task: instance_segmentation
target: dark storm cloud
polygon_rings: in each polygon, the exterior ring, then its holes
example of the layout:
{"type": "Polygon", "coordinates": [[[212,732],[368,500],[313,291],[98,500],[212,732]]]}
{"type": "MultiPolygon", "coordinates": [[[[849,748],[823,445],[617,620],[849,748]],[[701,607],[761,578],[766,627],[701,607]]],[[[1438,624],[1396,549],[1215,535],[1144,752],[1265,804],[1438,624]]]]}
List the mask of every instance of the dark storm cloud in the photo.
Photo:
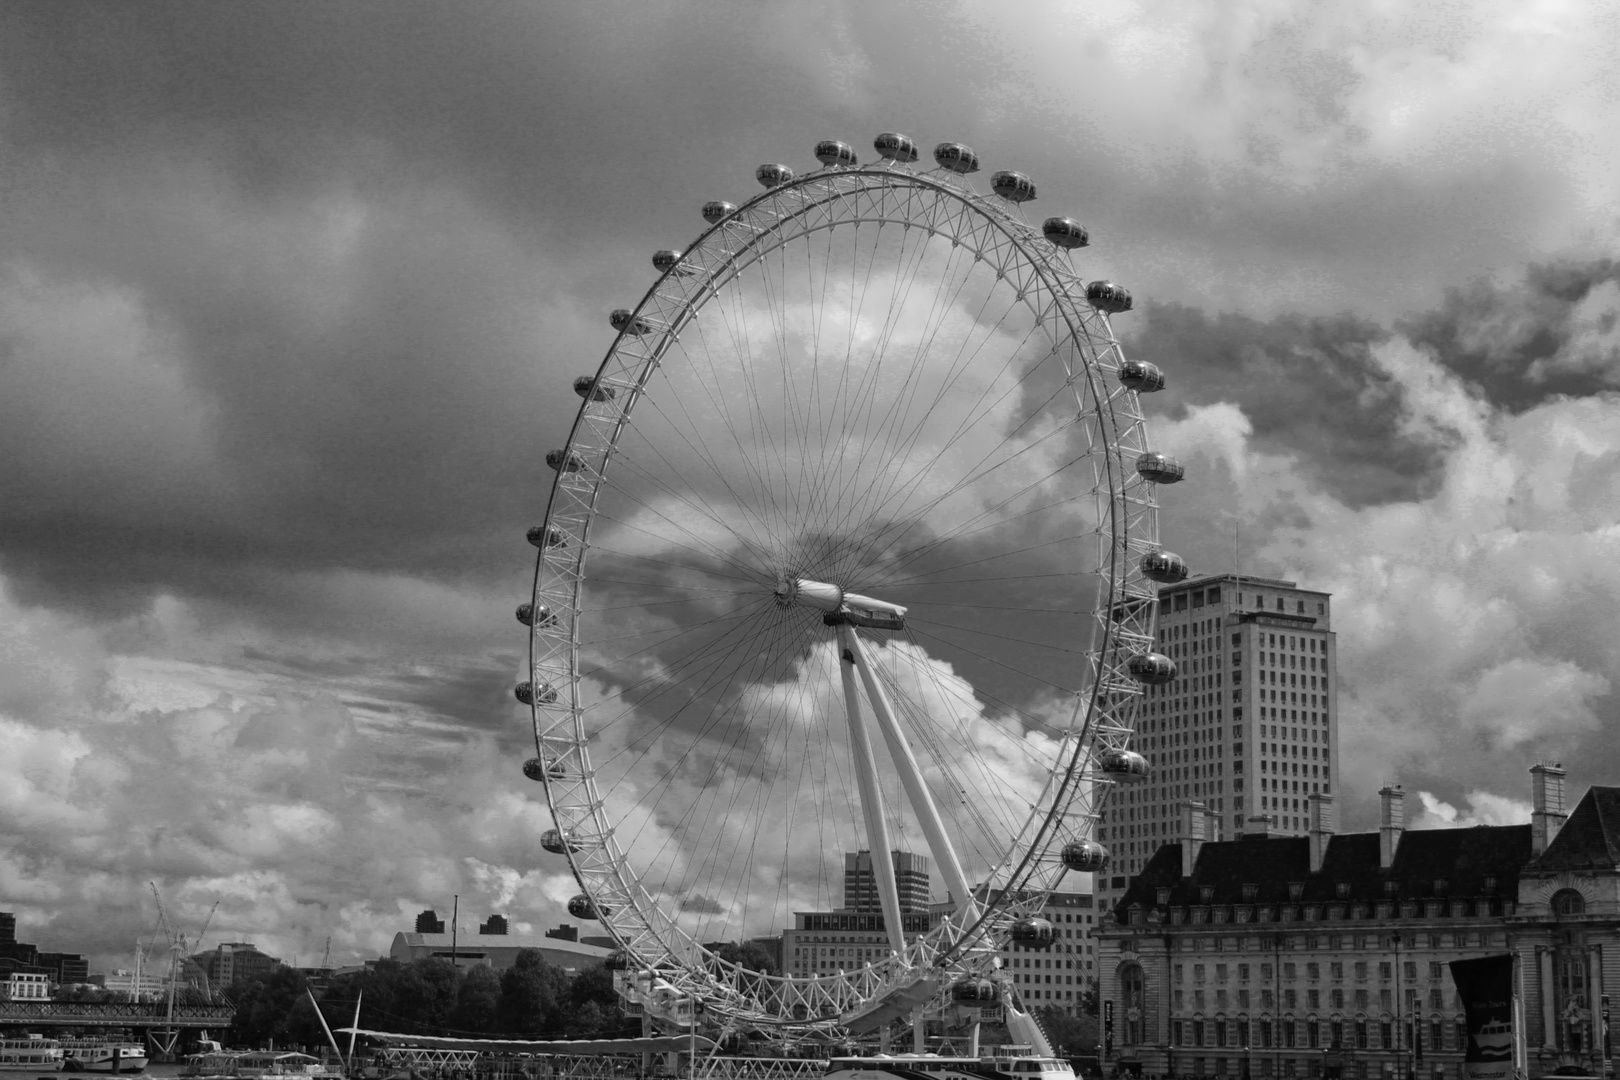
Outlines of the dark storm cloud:
{"type": "Polygon", "coordinates": [[[700,894],[694,894],[681,898],[680,909],[687,912],[715,914],[723,913],[724,909],[718,902],[707,896],[700,894]]]}
{"type": "MultiPolygon", "coordinates": [[[[19,299],[1,331],[8,361],[37,396],[12,396],[0,557],[27,599],[136,606],[157,589],[277,606],[250,585],[296,569],[396,570],[447,581],[522,576],[521,524],[542,507],[550,478],[538,460],[565,432],[575,406],[566,378],[594,366],[611,337],[603,316],[650,284],[647,252],[671,239],[649,225],[669,212],[636,196],[648,166],[680,144],[685,160],[705,160],[704,146],[646,118],[637,105],[656,92],[678,47],[723,49],[749,68],[749,18],[657,20],[636,7],[641,33],[627,37],[572,7],[491,6],[476,17],[441,5],[166,5],[22,4],[0,11],[0,129],[14,163],[9,210],[0,226],[19,299]],[[53,322],[77,311],[103,312],[104,334],[94,340],[51,338],[53,322]],[[67,353],[81,372],[76,387],[48,377],[67,353]],[[618,251],[627,231],[649,237],[642,247],[618,251]],[[130,354],[118,365],[104,353],[121,341],[130,354]],[[604,232],[599,214],[611,206],[615,226],[604,232]],[[45,408],[73,394],[74,408],[45,408]]],[[[725,110],[694,85],[690,107],[714,118],[725,110]]]]}
{"type": "Polygon", "coordinates": [[[1522,279],[1505,285],[1482,279],[1447,291],[1444,301],[1434,309],[1409,315],[1397,325],[1418,346],[1431,350],[1440,362],[1477,386],[1491,401],[1518,412],[1556,395],[1585,396],[1620,386],[1620,263],[1607,259],[1587,262],[1565,262],[1531,265],[1522,279]]]}
{"type": "Polygon", "coordinates": [[[1438,485],[1445,446],[1434,435],[1407,430],[1402,386],[1370,355],[1373,347],[1389,338],[1387,330],[1367,320],[1349,314],[1333,317],[1286,315],[1267,320],[1231,313],[1212,314],[1179,304],[1150,304],[1128,339],[1129,356],[1156,363],[1167,372],[1169,388],[1148,400],[1148,408],[1165,407],[1171,419],[1185,416],[1188,407],[1223,401],[1240,402],[1253,427],[1254,446],[1264,452],[1293,454],[1314,483],[1350,506],[1414,500],[1432,494],[1438,485]]]}

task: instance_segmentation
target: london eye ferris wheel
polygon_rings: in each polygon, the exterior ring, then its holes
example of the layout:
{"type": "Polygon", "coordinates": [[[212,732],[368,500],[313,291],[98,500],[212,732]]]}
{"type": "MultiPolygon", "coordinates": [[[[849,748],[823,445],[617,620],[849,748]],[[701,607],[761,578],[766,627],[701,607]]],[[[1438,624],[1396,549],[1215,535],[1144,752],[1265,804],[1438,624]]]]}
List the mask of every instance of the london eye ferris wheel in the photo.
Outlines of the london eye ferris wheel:
{"type": "Polygon", "coordinates": [[[536,753],[524,770],[541,784],[555,824],[542,846],[566,858],[581,890],[569,910],[600,921],[630,967],[740,1025],[868,1029],[986,971],[1005,940],[1051,940],[1039,908],[1068,871],[1100,872],[1108,857],[1091,832],[1110,786],[1142,776],[1147,763],[1128,747],[1140,686],[1174,678],[1174,663],[1153,650],[1156,584],[1185,578],[1186,563],[1158,546],[1155,487],[1181,479],[1181,465],[1150,447],[1137,396],[1164,387],[1156,366],[1124,358],[1109,319],[1132,305],[1124,288],[1081,277],[1088,230],[1070,217],[1025,218],[1036,185],[1020,172],[994,172],[986,194],[971,183],[979,158],[961,143],[939,144],[927,169],[912,139],[886,132],[868,165],[844,142],[818,142],[815,171],[760,165],[754,199],[703,205],[704,230],[688,248],[654,253],[655,281],[637,304],[611,313],[616,337],[596,370],[574,381],[582,402],[567,441],[546,456],[555,474],[544,519],[528,533],[538,552],[532,598],[517,610],[530,635],[529,673],[515,692],[532,714],[536,753]],[[804,962],[769,978],[721,959],[713,944],[780,933],[800,913],[840,908],[845,852],[925,852],[937,874],[929,912],[907,916],[889,858],[872,858],[887,944],[804,962]]]}

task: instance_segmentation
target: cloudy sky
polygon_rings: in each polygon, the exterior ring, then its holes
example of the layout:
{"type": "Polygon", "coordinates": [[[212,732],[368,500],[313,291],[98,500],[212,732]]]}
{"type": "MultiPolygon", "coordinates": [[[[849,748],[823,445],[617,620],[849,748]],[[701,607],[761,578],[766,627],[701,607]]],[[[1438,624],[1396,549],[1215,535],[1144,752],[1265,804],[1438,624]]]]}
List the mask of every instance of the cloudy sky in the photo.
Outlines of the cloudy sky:
{"type": "Polygon", "coordinates": [[[511,612],[533,570],[523,530],[541,515],[552,475],[542,463],[579,406],[568,380],[595,367],[613,338],[605,316],[648,288],[650,251],[691,241],[705,200],[749,198],[759,162],[811,167],[815,140],[842,137],[864,153],[880,130],[972,144],[990,168],[1021,168],[1039,184],[1039,211],[1079,217],[1093,232],[1083,270],[1130,286],[1138,310],[1115,321],[1130,354],[1164,366],[1172,386],[1149,401],[1154,443],[1185,460],[1189,481],[1164,493],[1161,534],[1201,572],[1230,569],[1232,526],[1240,526],[1242,568],[1333,592],[1342,676],[1342,828],[1370,828],[1380,782],[1403,782],[1428,826],[1524,820],[1531,762],[1565,761],[1573,790],[1619,781],[1620,628],[1620,9],[1601,3],[1120,3],[970,3],[4,4],[0,13],[0,909],[17,911],[22,938],[119,966],[156,924],[149,879],[188,931],[220,900],[209,940],[245,939],[300,962],[377,956],[418,911],[461,894],[464,929],[495,910],[534,930],[557,923],[574,885],[534,843],[547,818],[517,766],[533,746],[510,692],[526,645],[511,612]]]}

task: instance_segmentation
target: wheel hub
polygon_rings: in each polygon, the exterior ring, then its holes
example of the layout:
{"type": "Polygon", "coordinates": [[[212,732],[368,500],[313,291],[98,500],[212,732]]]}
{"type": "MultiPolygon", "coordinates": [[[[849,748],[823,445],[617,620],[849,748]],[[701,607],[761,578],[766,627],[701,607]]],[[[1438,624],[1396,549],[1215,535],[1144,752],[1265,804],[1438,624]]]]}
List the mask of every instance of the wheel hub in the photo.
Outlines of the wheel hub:
{"type": "Polygon", "coordinates": [[[828,625],[848,624],[881,629],[903,630],[906,607],[847,591],[838,585],[801,578],[782,578],[773,591],[778,605],[785,608],[800,605],[825,612],[828,625]]]}

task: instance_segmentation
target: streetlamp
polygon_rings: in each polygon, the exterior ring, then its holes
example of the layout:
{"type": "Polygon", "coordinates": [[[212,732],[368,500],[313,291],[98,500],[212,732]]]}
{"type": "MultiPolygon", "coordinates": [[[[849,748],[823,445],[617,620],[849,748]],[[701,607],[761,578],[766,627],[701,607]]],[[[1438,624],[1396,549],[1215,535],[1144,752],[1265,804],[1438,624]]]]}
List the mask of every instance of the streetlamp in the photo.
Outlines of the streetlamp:
{"type": "Polygon", "coordinates": [[[1246,1039],[1243,1048],[1244,1062],[1242,1076],[1241,1080],[1252,1080],[1252,1051],[1249,1043],[1246,1039]]]}
{"type": "Polygon", "coordinates": [[[1408,999],[1411,1033],[1408,1048],[1408,1067],[1407,1074],[1408,1080],[1416,1080],[1417,1067],[1421,1059],[1421,1042],[1422,1036],[1419,1009],[1420,996],[1417,990],[1411,988],[1408,999]]]}

